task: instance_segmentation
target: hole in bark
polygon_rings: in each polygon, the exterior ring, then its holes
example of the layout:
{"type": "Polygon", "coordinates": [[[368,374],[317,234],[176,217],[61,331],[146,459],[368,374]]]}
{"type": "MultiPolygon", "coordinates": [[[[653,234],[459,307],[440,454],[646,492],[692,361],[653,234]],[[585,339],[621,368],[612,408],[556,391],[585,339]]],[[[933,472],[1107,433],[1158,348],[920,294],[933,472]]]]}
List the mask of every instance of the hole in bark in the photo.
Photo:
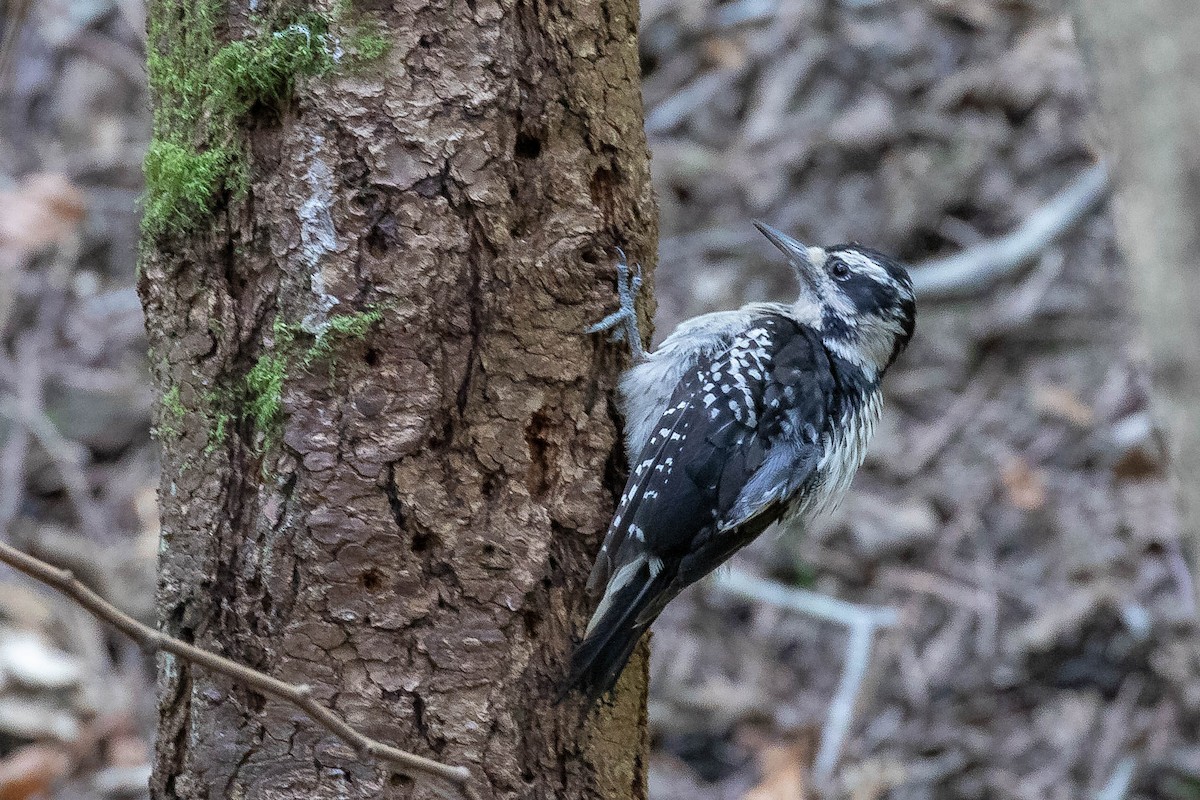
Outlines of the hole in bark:
{"type": "Polygon", "coordinates": [[[600,258],[598,252],[592,248],[583,253],[581,257],[584,263],[594,265],[599,263],[600,258]]]}
{"type": "Polygon", "coordinates": [[[418,45],[423,49],[431,49],[438,41],[438,37],[425,34],[418,39],[418,45]]]}
{"type": "Polygon", "coordinates": [[[413,695],[413,720],[419,734],[423,738],[428,738],[428,731],[425,719],[425,712],[426,704],[423,698],[419,695],[413,695]]]}
{"type": "Polygon", "coordinates": [[[541,619],[541,614],[535,609],[527,607],[521,611],[522,620],[526,637],[530,639],[536,640],[536,635],[541,619]]]}
{"type": "Polygon", "coordinates": [[[619,181],[615,169],[608,167],[600,167],[593,172],[589,185],[589,191],[594,203],[602,209],[612,209],[616,203],[615,196],[615,187],[619,181]]]}
{"type": "Polygon", "coordinates": [[[378,365],[380,353],[374,348],[368,348],[365,353],[364,360],[367,365],[373,367],[378,365]]]}
{"type": "Polygon", "coordinates": [[[496,550],[495,546],[491,543],[485,543],[482,548],[482,554],[485,556],[490,556],[494,555],[496,550]]]}
{"type": "Polygon", "coordinates": [[[265,696],[256,692],[250,691],[247,694],[247,705],[251,712],[256,714],[261,713],[264,709],[266,704],[266,700],[265,696]]]}
{"type": "Polygon", "coordinates": [[[396,222],[394,216],[389,213],[381,216],[370,229],[366,237],[366,244],[368,253],[375,257],[381,257],[387,253],[396,237],[396,222]]]}
{"type": "Polygon", "coordinates": [[[445,192],[445,182],[442,175],[436,175],[428,177],[422,179],[413,185],[413,190],[419,195],[427,199],[431,199],[437,197],[445,192]]]}
{"type": "Polygon", "coordinates": [[[527,488],[535,498],[541,498],[548,492],[552,481],[552,464],[554,460],[553,446],[549,433],[553,427],[550,418],[540,409],[532,417],[526,429],[526,439],[530,460],[530,464],[526,479],[527,488]]]}
{"type": "Polygon", "coordinates": [[[361,578],[361,584],[363,588],[369,591],[374,591],[380,588],[382,584],[382,575],[377,571],[372,569],[363,574],[361,578]]]}
{"type": "Polygon", "coordinates": [[[407,787],[413,785],[412,779],[405,775],[398,773],[393,773],[388,780],[390,786],[395,787],[407,787]]]}
{"type": "Polygon", "coordinates": [[[412,546],[413,553],[422,553],[428,551],[433,542],[433,538],[430,534],[424,533],[418,533],[413,535],[412,546]]]}
{"type": "Polygon", "coordinates": [[[516,141],[515,149],[515,153],[519,158],[533,159],[538,157],[541,153],[542,143],[538,137],[526,134],[519,134],[516,141]]]}

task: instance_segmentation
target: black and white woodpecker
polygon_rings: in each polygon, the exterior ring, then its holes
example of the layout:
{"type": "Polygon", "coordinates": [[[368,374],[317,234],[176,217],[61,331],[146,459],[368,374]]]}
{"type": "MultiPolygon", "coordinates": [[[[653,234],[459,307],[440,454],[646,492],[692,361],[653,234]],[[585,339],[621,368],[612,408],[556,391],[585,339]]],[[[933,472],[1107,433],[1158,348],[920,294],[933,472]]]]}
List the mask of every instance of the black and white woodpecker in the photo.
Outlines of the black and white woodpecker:
{"type": "Polygon", "coordinates": [[[664,608],[682,589],[708,574],[778,520],[806,522],[839,502],[863,459],[881,411],[880,380],[909,342],[915,323],[914,291],[905,268],[885,255],[854,244],[824,248],[805,245],[766,224],[755,225],[786,257],[801,284],[795,303],[752,303],[734,311],[710,313],[685,321],[651,353],[644,352],[633,304],[641,284],[640,269],[630,271],[622,252],[617,266],[620,309],[587,331],[612,331],[614,339],[628,341],[635,363],[620,379],[619,395],[631,472],[588,583],[589,592],[603,593],[574,655],[568,682],[594,702],[615,684],[639,639],[664,608]]]}

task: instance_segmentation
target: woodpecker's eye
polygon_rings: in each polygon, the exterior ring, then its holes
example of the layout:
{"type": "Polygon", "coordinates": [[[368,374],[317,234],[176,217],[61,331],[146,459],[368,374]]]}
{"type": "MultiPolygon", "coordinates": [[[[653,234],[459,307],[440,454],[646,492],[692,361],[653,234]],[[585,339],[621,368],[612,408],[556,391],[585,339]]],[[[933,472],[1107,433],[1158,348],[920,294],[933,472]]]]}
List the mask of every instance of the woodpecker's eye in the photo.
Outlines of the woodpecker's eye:
{"type": "Polygon", "coordinates": [[[834,259],[831,264],[829,269],[831,274],[835,279],[844,280],[850,277],[851,271],[848,265],[843,261],[839,259],[834,259]]]}

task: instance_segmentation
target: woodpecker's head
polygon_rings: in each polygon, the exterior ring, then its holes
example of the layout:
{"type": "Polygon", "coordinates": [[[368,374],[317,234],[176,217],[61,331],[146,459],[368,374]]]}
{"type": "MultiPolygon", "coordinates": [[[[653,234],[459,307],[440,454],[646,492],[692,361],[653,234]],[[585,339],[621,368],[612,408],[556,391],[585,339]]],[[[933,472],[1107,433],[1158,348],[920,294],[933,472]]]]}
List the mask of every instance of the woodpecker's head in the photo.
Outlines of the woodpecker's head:
{"type": "Polygon", "coordinates": [[[800,294],[795,306],[797,318],[819,330],[827,346],[837,354],[876,374],[886,370],[907,345],[915,327],[915,299],[911,281],[906,269],[896,261],[876,251],[853,244],[824,248],[805,245],[770,226],[755,222],[756,226],[787,258],[799,278],[800,294]]]}

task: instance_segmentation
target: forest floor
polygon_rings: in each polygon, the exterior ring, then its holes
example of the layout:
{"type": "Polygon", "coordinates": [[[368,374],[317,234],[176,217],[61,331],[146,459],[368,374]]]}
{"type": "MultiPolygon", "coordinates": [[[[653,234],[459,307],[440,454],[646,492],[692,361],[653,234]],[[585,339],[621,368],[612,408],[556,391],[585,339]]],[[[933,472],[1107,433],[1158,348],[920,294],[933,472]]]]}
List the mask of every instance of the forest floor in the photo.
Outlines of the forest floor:
{"type": "MultiPolygon", "coordinates": [[[[848,630],[707,582],[673,603],[655,629],[651,700],[654,799],[780,800],[814,796],[818,776],[829,795],[851,798],[1200,798],[1200,659],[1192,588],[1180,547],[1161,455],[1109,211],[1102,206],[1012,274],[920,305],[916,339],[889,378],[887,411],[866,464],[841,510],[802,535],[767,536],[735,560],[735,575],[756,575],[896,614],[897,624],[877,634],[854,716],[828,775],[812,765],[830,746],[827,714],[848,654],[848,630]]],[[[749,222],[760,219],[817,244],[856,240],[917,263],[973,248],[1020,225],[1095,163],[1100,140],[1069,20],[1057,3],[977,0],[643,0],[642,45],[647,121],[662,222],[655,288],[660,333],[691,314],[791,294],[790,274],[749,222]]],[[[156,463],[140,307],[134,292],[140,164],[149,135],[141,0],[76,0],[37,5],[21,30],[12,89],[0,98],[0,522],[20,545],[72,567],[91,585],[139,619],[153,619],[156,463]]],[[[153,725],[153,677],[146,658],[66,602],[0,570],[0,798],[30,797],[49,785],[57,798],[144,797],[153,725]]]]}

